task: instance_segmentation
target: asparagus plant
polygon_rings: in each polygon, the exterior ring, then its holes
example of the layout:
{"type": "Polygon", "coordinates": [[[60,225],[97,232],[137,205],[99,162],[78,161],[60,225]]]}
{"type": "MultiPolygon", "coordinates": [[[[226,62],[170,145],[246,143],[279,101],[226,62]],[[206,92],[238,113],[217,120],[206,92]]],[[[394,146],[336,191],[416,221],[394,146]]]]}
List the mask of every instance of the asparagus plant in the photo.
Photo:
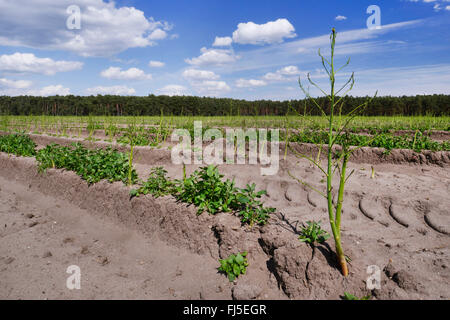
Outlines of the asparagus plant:
{"type": "MultiPolygon", "coordinates": [[[[341,241],[341,219],[345,185],[353,171],[347,176],[347,166],[350,155],[358,148],[350,148],[346,133],[349,123],[369,104],[370,98],[362,104],[356,107],[346,115],[342,115],[342,109],[344,102],[344,98],[353,87],[355,82],[354,72],[347,81],[339,90],[335,90],[336,80],[336,74],[350,63],[350,58],[340,69],[336,70],[334,59],[336,37],[337,33],[333,27],[330,38],[331,46],[331,55],[330,60],[326,59],[321,53],[320,48],[318,53],[322,61],[322,64],[328,76],[330,84],[330,93],[328,94],[317,85],[311,78],[309,74],[307,76],[308,82],[325,94],[330,103],[330,109],[327,113],[314,98],[310,97],[309,90],[306,90],[299,77],[299,86],[308,99],[310,99],[313,103],[328,120],[327,135],[327,165],[325,168],[321,165],[320,161],[304,155],[299,156],[307,159],[322,171],[326,178],[326,189],[325,193],[303,181],[290,175],[298,181],[316,191],[326,199],[330,225],[335,242],[336,254],[343,275],[348,276],[348,269],[346,259],[341,241]],[[337,169],[339,173],[339,185],[337,195],[337,202],[333,203],[333,179],[337,169]],[[338,155],[334,154],[333,147],[338,144],[342,145],[338,155]],[[341,96],[338,95],[345,90],[341,96]]],[[[322,150],[322,146],[318,146],[319,152],[322,150]]]]}

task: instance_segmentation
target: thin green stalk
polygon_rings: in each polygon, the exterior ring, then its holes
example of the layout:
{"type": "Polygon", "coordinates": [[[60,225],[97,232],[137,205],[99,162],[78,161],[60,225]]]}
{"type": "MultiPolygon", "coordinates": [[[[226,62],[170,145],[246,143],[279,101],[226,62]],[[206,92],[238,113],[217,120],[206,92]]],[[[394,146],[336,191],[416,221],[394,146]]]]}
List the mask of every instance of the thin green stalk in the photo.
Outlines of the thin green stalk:
{"type": "Polygon", "coordinates": [[[344,159],[341,174],[338,202],[338,206],[333,217],[334,210],[332,201],[333,197],[332,192],[332,180],[333,176],[332,167],[333,163],[332,158],[332,150],[334,138],[333,136],[333,132],[335,100],[335,79],[334,58],[334,54],[336,34],[334,27],[332,31],[331,50],[331,63],[330,65],[331,69],[330,73],[331,91],[330,95],[331,103],[329,121],[329,134],[328,157],[327,195],[328,197],[328,208],[330,219],[330,223],[335,240],[336,251],[341,270],[344,276],[348,276],[348,269],[341,243],[340,231],[341,213],[345,180],[345,175],[346,163],[348,160],[348,155],[344,156],[344,159]]]}
{"type": "Polygon", "coordinates": [[[336,209],[336,227],[340,234],[340,231],[341,217],[343,200],[345,184],[346,180],[346,170],[349,157],[349,153],[346,153],[344,157],[340,176],[340,183],[339,187],[337,204],[336,209]]]}
{"type": "Polygon", "coordinates": [[[131,186],[132,184],[132,170],[133,156],[134,146],[132,142],[130,145],[129,161],[128,176],[128,186],[131,186]]]}
{"type": "MultiPolygon", "coordinates": [[[[342,169],[340,173],[340,184],[338,192],[338,202],[335,208],[333,204],[333,186],[332,188],[334,174],[333,151],[333,147],[337,137],[334,133],[334,115],[336,107],[339,105],[346,94],[352,89],[354,82],[354,76],[353,74],[343,87],[339,89],[337,93],[335,91],[335,76],[336,74],[334,62],[334,58],[336,35],[335,29],[333,27],[331,37],[331,58],[329,61],[321,55],[320,50],[318,55],[322,58],[322,63],[329,77],[330,83],[330,94],[328,95],[319,87],[313,82],[308,74],[308,79],[309,83],[315,86],[326,95],[330,102],[330,108],[328,118],[328,143],[327,158],[326,185],[326,190],[327,206],[330,224],[335,243],[337,258],[344,276],[348,276],[348,269],[344,253],[341,242],[341,235],[340,230],[342,207],[344,192],[344,188],[346,181],[346,166],[351,152],[348,151],[347,146],[343,146],[343,155],[338,159],[337,167],[342,158],[342,169]],[[348,84],[350,87],[343,96],[337,98],[336,94],[343,90],[348,84]],[[326,64],[330,67],[327,68],[326,64]]],[[[323,115],[327,115],[325,111],[309,94],[305,89],[299,79],[300,87],[307,97],[316,105],[323,115]]],[[[342,103],[339,110],[339,124],[341,120],[342,103]]],[[[321,168],[321,166],[313,161],[317,167],[321,168]]],[[[318,158],[319,158],[322,145],[319,148],[319,153],[318,158]]],[[[350,62],[348,61],[344,67],[350,62]]]]}

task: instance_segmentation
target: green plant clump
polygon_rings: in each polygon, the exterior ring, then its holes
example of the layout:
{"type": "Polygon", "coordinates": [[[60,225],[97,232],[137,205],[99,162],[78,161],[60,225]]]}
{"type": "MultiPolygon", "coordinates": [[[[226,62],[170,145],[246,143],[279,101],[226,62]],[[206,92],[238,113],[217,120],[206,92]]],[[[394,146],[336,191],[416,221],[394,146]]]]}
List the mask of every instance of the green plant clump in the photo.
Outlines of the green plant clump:
{"type": "Polygon", "coordinates": [[[321,228],[320,221],[318,222],[312,221],[307,221],[305,226],[305,224],[304,223],[300,232],[299,239],[301,242],[305,242],[311,244],[318,243],[322,243],[327,240],[330,236],[327,231],[326,231],[321,228]]]}
{"type": "Polygon", "coordinates": [[[194,205],[198,208],[197,213],[199,215],[206,211],[210,214],[216,214],[220,212],[237,212],[240,217],[242,223],[246,223],[252,226],[256,224],[262,225],[266,224],[269,218],[269,214],[275,212],[275,208],[265,208],[259,198],[267,192],[264,190],[257,192],[255,184],[249,185],[243,189],[236,188],[233,180],[228,180],[223,181],[223,175],[219,173],[218,168],[211,165],[199,169],[193,172],[189,177],[185,177],[181,180],[170,180],[167,176],[167,171],[161,167],[153,168],[148,179],[140,188],[131,190],[130,193],[131,197],[150,194],[156,197],[158,197],[170,194],[180,201],[194,205]]]}
{"type": "Polygon", "coordinates": [[[227,274],[229,281],[232,282],[240,275],[246,273],[246,269],[248,265],[247,257],[247,252],[241,252],[243,253],[231,254],[227,259],[219,260],[221,266],[217,269],[226,274],[227,274]]]}
{"type": "Polygon", "coordinates": [[[201,168],[193,173],[190,177],[184,179],[178,188],[178,192],[175,196],[181,201],[193,204],[198,207],[198,215],[206,211],[211,214],[215,214],[219,212],[231,212],[236,202],[236,189],[233,181],[228,180],[222,181],[223,175],[219,173],[217,167],[211,166],[201,168]]]}
{"type": "Polygon", "coordinates": [[[219,212],[227,212],[236,211],[241,218],[241,223],[248,223],[251,227],[255,224],[263,225],[266,224],[269,218],[269,214],[275,212],[275,208],[265,208],[260,200],[256,200],[266,193],[265,189],[256,193],[256,184],[248,185],[245,189],[236,188],[233,180],[222,180],[223,176],[219,172],[216,166],[210,166],[201,168],[193,173],[189,178],[186,178],[182,181],[177,182],[176,192],[175,196],[181,201],[193,204],[198,207],[198,215],[206,211],[211,214],[215,214],[219,212]]]}
{"type": "Polygon", "coordinates": [[[135,132],[134,137],[131,138],[129,134],[125,134],[123,135],[119,138],[117,140],[118,143],[126,145],[141,146],[148,146],[150,143],[150,141],[146,135],[141,133],[136,133],[135,132]]]}
{"type": "Polygon", "coordinates": [[[142,194],[143,195],[151,194],[156,198],[163,196],[172,194],[174,192],[175,182],[167,178],[167,171],[162,167],[155,167],[157,168],[152,168],[148,180],[138,189],[133,189],[130,193],[132,197],[137,197],[142,194]]]}
{"type": "Polygon", "coordinates": [[[359,298],[356,296],[352,294],[345,292],[344,293],[343,299],[346,300],[369,300],[371,299],[371,295],[369,295],[359,298]]]}
{"type": "MultiPolygon", "coordinates": [[[[36,158],[39,164],[39,170],[43,171],[48,168],[62,168],[76,172],[79,175],[90,184],[96,183],[104,179],[110,182],[121,181],[126,184],[129,179],[129,165],[127,155],[116,151],[110,148],[105,149],[88,150],[79,143],[74,143],[69,147],[53,144],[49,145],[37,152],[36,158]]],[[[137,172],[132,168],[132,180],[134,183],[137,179],[137,172]]]]}
{"type": "Polygon", "coordinates": [[[248,183],[246,188],[242,189],[238,192],[236,200],[238,201],[239,214],[243,223],[249,223],[252,227],[255,223],[262,225],[266,224],[269,218],[269,214],[275,212],[275,208],[267,208],[263,207],[263,203],[257,199],[261,198],[262,195],[266,194],[266,190],[262,190],[258,192],[255,191],[256,185],[254,184],[250,185],[248,183]]]}
{"type": "Polygon", "coordinates": [[[0,136],[0,151],[5,152],[9,154],[13,154],[17,156],[33,157],[36,153],[35,149],[36,145],[32,139],[28,136],[23,134],[11,134],[9,135],[4,135],[0,136]]]}

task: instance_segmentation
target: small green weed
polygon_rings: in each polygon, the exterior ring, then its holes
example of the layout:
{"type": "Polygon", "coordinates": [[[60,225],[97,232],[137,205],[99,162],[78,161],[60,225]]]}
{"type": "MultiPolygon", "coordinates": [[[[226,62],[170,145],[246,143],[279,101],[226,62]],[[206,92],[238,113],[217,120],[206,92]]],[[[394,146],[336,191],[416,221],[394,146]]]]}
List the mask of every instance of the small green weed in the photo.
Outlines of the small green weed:
{"type": "Polygon", "coordinates": [[[227,259],[219,260],[221,266],[217,269],[226,274],[227,274],[229,281],[232,282],[240,275],[246,273],[246,269],[248,265],[247,257],[247,252],[243,252],[235,255],[231,254],[227,259]]]}
{"type": "Polygon", "coordinates": [[[181,201],[193,204],[198,207],[198,215],[206,211],[211,214],[215,214],[219,212],[230,212],[233,208],[233,203],[235,203],[236,191],[233,181],[228,180],[222,181],[223,175],[220,174],[216,166],[210,166],[201,168],[193,173],[192,175],[179,183],[178,191],[175,196],[181,201]]]}
{"type": "Polygon", "coordinates": [[[305,242],[311,244],[318,243],[322,243],[327,240],[330,236],[327,231],[323,230],[320,225],[321,222],[310,221],[306,221],[306,226],[304,223],[300,232],[299,239],[301,242],[305,242]]]}
{"type": "Polygon", "coordinates": [[[166,175],[167,175],[167,171],[162,167],[155,167],[157,168],[152,168],[148,180],[138,189],[134,189],[130,191],[130,195],[133,197],[141,195],[145,195],[150,194],[156,198],[167,195],[173,193],[175,185],[174,181],[169,180],[166,175]]]}
{"type": "Polygon", "coordinates": [[[251,185],[247,184],[246,188],[240,190],[237,195],[236,199],[237,199],[239,214],[242,223],[249,223],[252,227],[255,223],[262,225],[266,224],[269,218],[269,214],[275,212],[276,208],[267,208],[263,207],[263,203],[257,199],[261,198],[262,195],[266,194],[266,190],[262,190],[258,192],[255,192],[256,186],[254,183],[251,185]]]}
{"type": "Polygon", "coordinates": [[[352,294],[345,292],[344,293],[343,300],[369,300],[371,299],[371,295],[369,295],[359,298],[356,296],[352,294]]]}

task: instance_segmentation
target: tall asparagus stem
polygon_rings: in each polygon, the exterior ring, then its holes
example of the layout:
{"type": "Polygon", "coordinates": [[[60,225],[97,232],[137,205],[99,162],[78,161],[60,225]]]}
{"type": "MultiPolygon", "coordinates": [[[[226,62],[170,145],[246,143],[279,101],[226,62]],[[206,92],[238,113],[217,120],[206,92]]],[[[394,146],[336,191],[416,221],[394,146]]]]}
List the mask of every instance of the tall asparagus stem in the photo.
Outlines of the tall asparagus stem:
{"type": "Polygon", "coordinates": [[[352,175],[353,171],[348,175],[346,174],[348,161],[352,152],[359,148],[351,149],[346,139],[345,131],[349,124],[369,103],[370,98],[344,116],[342,114],[343,99],[353,87],[355,82],[353,73],[345,84],[338,90],[335,89],[336,79],[336,73],[349,64],[350,58],[342,68],[336,70],[334,61],[336,37],[337,33],[333,27],[330,38],[331,42],[331,56],[329,61],[318,51],[324,68],[329,77],[330,85],[330,93],[328,94],[312,81],[309,74],[307,78],[310,84],[319,89],[330,100],[330,109],[328,113],[321,107],[317,101],[310,96],[309,90],[305,90],[300,78],[299,83],[300,87],[304,93],[322,113],[322,115],[328,117],[328,121],[327,136],[328,140],[327,161],[327,168],[323,168],[319,160],[322,145],[318,146],[319,153],[316,160],[305,155],[300,155],[293,150],[296,155],[300,157],[308,160],[321,170],[326,175],[326,193],[321,192],[316,188],[301,180],[292,176],[293,178],[317,192],[326,199],[330,224],[335,243],[336,255],[343,275],[347,276],[349,272],[341,240],[341,219],[345,185],[349,177],[352,175]],[[337,202],[333,204],[333,179],[337,169],[339,172],[339,187],[337,197],[337,202]],[[341,146],[340,154],[337,159],[333,159],[335,150],[333,148],[338,142],[341,146]],[[340,97],[339,94],[345,89],[346,90],[340,97]]]}

